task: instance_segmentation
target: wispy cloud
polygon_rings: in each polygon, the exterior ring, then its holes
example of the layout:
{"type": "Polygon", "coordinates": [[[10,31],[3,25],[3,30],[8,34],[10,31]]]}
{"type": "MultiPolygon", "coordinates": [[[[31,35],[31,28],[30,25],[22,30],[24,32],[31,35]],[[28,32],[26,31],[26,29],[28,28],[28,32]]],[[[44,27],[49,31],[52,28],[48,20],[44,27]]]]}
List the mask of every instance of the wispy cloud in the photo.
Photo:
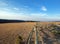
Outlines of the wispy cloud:
{"type": "Polygon", "coordinates": [[[21,13],[12,12],[8,11],[9,10],[11,10],[9,9],[8,10],[4,10],[0,10],[0,19],[10,19],[23,20],[40,20],[42,16],[43,17],[47,15],[46,14],[40,13],[32,13],[28,15],[27,16],[27,12],[25,13],[21,12],[21,13]]]}
{"type": "Polygon", "coordinates": [[[44,13],[45,14],[41,13],[32,13],[29,15],[28,15],[21,13],[9,12],[7,10],[3,11],[5,10],[0,10],[0,19],[6,19],[19,20],[29,20],[42,21],[53,21],[58,19],[59,21],[60,18],[58,16],[52,17],[51,17],[44,13]]]}
{"type": "Polygon", "coordinates": [[[24,15],[21,13],[13,13],[6,11],[0,10],[0,19],[9,19],[20,20],[31,20],[31,17],[24,15]]]}
{"type": "Polygon", "coordinates": [[[30,15],[34,16],[38,17],[36,16],[40,17],[47,16],[47,14],[45,13],[33,13],[30,15]]]}
{"type": "Polygon", "coordinates": [[[15,10],[19,10],[19,8],[15,8],[17,7],[13,8],[15,10]]]}
{"type": "Polygon", "coordinates": [[[43,7],[42,5],[41,10],[46,11],[47,11],[47,9],[44,5],[43,7]]]}
{"type": "Polygon", "coordinates": [[[8,6],[8,3],[1,1],[0,2],[0,6],[8,6]]]}

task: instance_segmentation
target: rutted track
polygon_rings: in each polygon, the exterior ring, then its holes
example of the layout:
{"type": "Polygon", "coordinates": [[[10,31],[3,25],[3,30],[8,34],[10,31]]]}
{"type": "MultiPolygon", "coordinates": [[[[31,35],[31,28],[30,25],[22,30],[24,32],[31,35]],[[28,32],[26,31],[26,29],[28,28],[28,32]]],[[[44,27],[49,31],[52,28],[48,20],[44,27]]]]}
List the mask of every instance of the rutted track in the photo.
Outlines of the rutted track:
{"type": "MultiPolygon", "coordinates": [[[[46,26],[43,27],[38,23],[37,22],[35,26],[32,30],[31,33],[30,33],[28,38],[30,39],[27,39],[27,44],[34,44],[32,43],[36,44],[35,42],[38,41],[35,39],[33,40],[34,42],[31,42],[32,37],[34,30],[33,32],[34,28],[36,28],[38,30],[39,38],[41,39],[38,40],[39,42],[37,44],[60,44],[57,40],[54,34],[47,28],[46,27],[46,26]],[[45,28],[46,28],[46,29],[45,30],[45,28]],[[35,40],[36,40],[36,41],[35,41],[35,40]]],[[[37,34],[37,36],[38,36],[38,35],[37,34]]],[[[34,37],[35,37],[35,36],[34,35],[34,37]]]]}

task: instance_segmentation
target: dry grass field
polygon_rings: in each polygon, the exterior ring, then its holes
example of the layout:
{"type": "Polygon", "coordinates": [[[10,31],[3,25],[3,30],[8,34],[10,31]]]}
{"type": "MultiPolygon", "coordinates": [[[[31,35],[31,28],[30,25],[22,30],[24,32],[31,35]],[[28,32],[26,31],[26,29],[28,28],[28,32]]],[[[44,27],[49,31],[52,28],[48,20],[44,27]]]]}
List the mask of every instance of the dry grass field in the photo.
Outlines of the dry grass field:
{"type": "Polygon", "coordinates": [[[15,38],[19,35],[20,35],[25,39],[26,38],[28,33],[30,32],[28,31],[32,31],[31,30],[35,24],[33,21],[33,23],[29,22],[24,22],[26,23],[10,23],[0,24],[0,44],[15,44],[15,38]]]}
{"type": "MultiPolygon", "coordinates": [[[[0,25],[0,44],[16,44],[16,39],[19,35],[20,36],[23,38],[23,41],[27,41],[26,40],[28,36],[28,35],[33,28],[36,24],[36,22],[24,22],[20,23],[7,23],[3,24],[5,23],[1,24],[0,25]]],[[[49,24],[53,24],[58,25],[60,24],[60,22],[38,22],[37,24],[45,29],[44,31],[47,33],[48,32],[45,27],[48,27],[49,24]]],[[[49,35],[52,37],[55,35],[51,34],[49,35]]],[[[41,31],[41,33],[43,37],[43,33],[41,31]]]]}

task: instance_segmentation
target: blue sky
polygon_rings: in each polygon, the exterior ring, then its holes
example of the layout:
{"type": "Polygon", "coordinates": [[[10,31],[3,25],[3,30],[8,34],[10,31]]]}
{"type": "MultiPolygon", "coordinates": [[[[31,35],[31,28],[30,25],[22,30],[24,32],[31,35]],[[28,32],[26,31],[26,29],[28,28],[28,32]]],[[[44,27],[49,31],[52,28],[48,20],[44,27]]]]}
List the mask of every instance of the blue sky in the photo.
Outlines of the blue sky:
{"type": "Polygon", "coordinates": [[[16,20],[14,19],[19,20],[30,20],[43,21],[51,21],[60,20],[60,0],[0,0],[0,19],[12,19],[16,20]]]}

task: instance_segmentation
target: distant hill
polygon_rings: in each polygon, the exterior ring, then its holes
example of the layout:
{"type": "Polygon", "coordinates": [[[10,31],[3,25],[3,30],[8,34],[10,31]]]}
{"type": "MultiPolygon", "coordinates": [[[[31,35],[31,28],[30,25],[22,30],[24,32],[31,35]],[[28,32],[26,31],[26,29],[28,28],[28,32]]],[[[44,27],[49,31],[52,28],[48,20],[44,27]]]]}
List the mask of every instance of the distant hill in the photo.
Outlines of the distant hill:
{"type": "Polygon", "coordinates": [[[0,19],[0,23],[13,23],[24,22],[39,22],[37,21],[30,21],[26,20],[28,21],[22,20],[12,20],[4,19],[0,19]]]}
{"type": "Polygon", "coordinates": [[[0,19],[0,23],[9,23],[20,22],[26,22],[23,20],[12,20],[4,19],[0,19]]]}

